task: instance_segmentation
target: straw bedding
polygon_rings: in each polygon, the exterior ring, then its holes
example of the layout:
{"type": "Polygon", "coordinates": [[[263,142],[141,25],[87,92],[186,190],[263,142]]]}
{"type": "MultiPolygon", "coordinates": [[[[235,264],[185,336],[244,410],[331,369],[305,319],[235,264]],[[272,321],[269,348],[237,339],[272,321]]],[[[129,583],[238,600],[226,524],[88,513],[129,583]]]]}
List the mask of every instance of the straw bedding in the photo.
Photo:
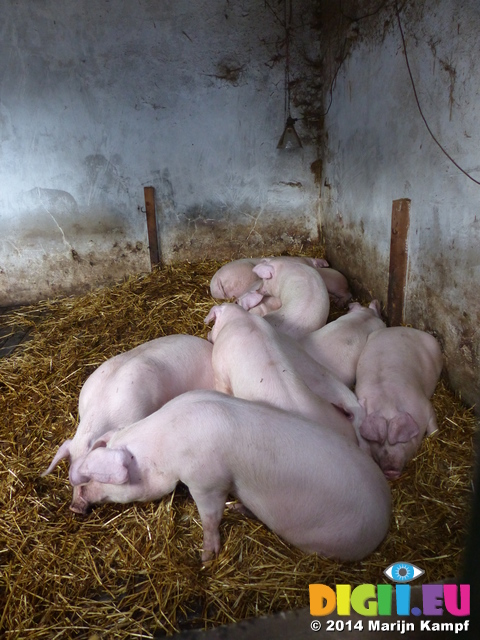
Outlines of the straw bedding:
{"type": "Polygon", "coordinates": [[[393,511],[390,530],[383,544],[362,562],[343,563],[303,553],[286,544],[258,522],[226,509],[221,526],[222,550],[218,559],[203,568],[200,561],[202,531],[195,505],[184,485],[157,503],[99,506],[87,517],[75,515],[68,508],[71,496],[66,462],[62,462],[50,476],[39,478],[59,445],[76,430],[78,393],[89,374],[107,358],[157,337],[173,333],[188,333],[205,337],[207,330],[203,322],[213,302],[208,289],[210,277],[222,265],[216,261],[169,266],[77,298],[56,299],[12,312],[3,323],[31,329],[31,340],[0,363],[0,546],[1,582],[0,632],[7,638],[89,638],[107,633],[109,638],[159,637],[186,628],[204,628],[287,609],[308,606],[308,583],[383,583],[383,570],[394,561],[410,561],[425,569],[424,583],[456,576],[460,566],[468,519],[473,459],[474,417],[441,381],[433,399],[439,423],[439,435],[427,439],[401,479],[392,483],[393,511]]]}

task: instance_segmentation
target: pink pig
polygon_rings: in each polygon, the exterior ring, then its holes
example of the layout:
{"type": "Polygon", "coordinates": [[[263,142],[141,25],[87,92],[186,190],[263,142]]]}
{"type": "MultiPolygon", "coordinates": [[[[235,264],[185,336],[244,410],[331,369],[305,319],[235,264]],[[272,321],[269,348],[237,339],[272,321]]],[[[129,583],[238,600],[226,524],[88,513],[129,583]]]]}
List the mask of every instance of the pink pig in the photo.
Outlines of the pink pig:
{"type": "Polygon", "coordinates": [[[253,272],[264,281],[258,293],[276,298],[281,301],[281,307],[276,310],[268,312],[264,317],[276,330],[287,334],[296,339],[316,330],[325,325],[328,317],[330,305],[328,292],[324,282],[318,271],[310,266],[299,263],[292,263],[284,258],[272,258],[264,260],[254,267],[253,272]]]}
{"type": "Polygon", "coordinates": [[[327,419],[331,427],[354,442],[358,439],[356,435],[365,415],[354,394],[324,367],[314,361],[291,339],[278,333],[261,317],[253,316],[237,305],[231,303],[214,306],[206,318],[206,324],[214,319],[215,324],[208,337],[214,344],[212,359],[216,390],[250,400],[263,401],[321,423],[327,419]],[[351,417],[352,423],[346,418],[345,413],[351,417]]]}
{"type": "Polygon", "coordinates": [[[356,368],[361,353],[371,332],[386,326],[381,317],[380,306],[377,300],[373,300],[368,308],[361,306],[358,302],[350,303],[348,312],[334,321],[300,339],[301,346],[318,362],[325,366],[331,371],[348,387],[353,387],[356,379],[356,368]]]}
{"type": "MultiPolygon", "coordinates": [[[[259,277],[251,272],[255,266],[264,259],[262,258],[246,258],[230,262],[222,266],[213,276],[210,285],[211,296],[218,299],[236,298],[243,294],[259,277]]],[[[328,267],[328,262],[320,258],[298,257],[285,257],[286,260],[292,263],[305,264],[313,267],[317,269],[328,267]]]]}
{"type": "Polygon", "coordinates": [[[66,440],[60,447],[48,469],[40,475],[48,475],[62,458],[70,458],[69,478],[72,484],[80,484],[78,469],[94,442],[107,431],[124,427],[152,413],[175,396],[192,389],[213,389],[214,383],[211,361],[212,345],[204,339],[188,335],[170,335],[147,342],[133,349],[110,358],[93,372],[82,387],[79,398],[79,409],[80,421],[74,438],[66,440]]]}
{"type": "Polygon", "coordinates": [[[329,293],[338,307],[345,307],[352,297],[346,277],[340,272],[332,268],[326,268],[318,270],[326,286],[329,293]]]}
{"type": "Polygon", "coordinates": [[[429,399],[433,394],[442,369],[442,354],[436,339],[426,332],[407,327],[391,327],[376,330],[370,334],[357,366],[356,394],[367,415],[360,428],[360,433],[368,442],[373,456],[389,479],[394,479],[400,476],[406,463],[415,456],[425,433],[432,434],[437,428],[435,412],[429,399]]]}
{"type": "Polygon", "coordinates": [[[318,424],[267,405],[235,398],[213,391],[191,391],[174,399],[150,416],[117,432],[109,432],[98,440],[82,463],[78,473],[85,479],[70,507],[75,512],[86,513],[91,504],[156,500],[171,492],[180,481],[187,485],[196,503],[203,527],[203,562],[219,553],[221,546],[219,528],[228,494],[237,497],[245,508],[286,541],[302,550],[345,560],[361,560],[380,544],[388,529],[391,509],[389,487],[378,466],[355,445],[330,429],[325,423],[318,424]]]}

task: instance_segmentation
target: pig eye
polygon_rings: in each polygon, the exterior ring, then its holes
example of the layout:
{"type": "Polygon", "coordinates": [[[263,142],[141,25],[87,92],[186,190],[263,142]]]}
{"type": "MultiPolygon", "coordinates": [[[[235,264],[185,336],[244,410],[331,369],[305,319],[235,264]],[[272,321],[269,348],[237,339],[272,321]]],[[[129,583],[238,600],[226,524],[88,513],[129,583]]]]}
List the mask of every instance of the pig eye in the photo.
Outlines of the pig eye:
{"type": "Polygon", "coordinates": [[[400,583],[407,583],[417,578],[425,573],[423,570],[414,565],[407,562],[397,562],[392,564],[384,570],[384,574],[392,581],[400,583]]]}

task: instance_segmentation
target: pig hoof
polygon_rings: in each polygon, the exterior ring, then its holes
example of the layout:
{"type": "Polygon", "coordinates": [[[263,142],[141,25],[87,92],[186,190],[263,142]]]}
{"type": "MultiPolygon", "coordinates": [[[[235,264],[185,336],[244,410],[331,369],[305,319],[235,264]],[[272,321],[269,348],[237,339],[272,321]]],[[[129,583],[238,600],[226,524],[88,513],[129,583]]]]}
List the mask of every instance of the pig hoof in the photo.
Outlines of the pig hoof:
{"type": "Polygon", "coordinates": [[[213,550],[203,550],[201,556],[202,564],[208,566],[215,560],[216,556],[215,551],[213,550]]]}

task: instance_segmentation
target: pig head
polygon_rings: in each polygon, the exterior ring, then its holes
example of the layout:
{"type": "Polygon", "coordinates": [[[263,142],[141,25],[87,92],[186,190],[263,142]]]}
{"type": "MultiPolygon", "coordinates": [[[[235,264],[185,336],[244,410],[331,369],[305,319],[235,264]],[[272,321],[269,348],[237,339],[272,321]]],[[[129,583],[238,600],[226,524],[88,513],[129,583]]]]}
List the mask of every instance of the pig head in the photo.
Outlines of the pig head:
{"type": "Polygon", "coordinates": [[[390,327],[376,330],[370,334],[357,366],[357,382],[355,391],[360,404],[366,410],[366,416],[360,427],[360,434],[368,443],[373,457],[389,479],[399,478],[406,464],[415,456],[425,434],[430,435],[437,430],[436,416],[430,400],[442,370],[442,356],[440,348],[434,337],[427,333],[410,327],[390,327]]]}
{"type": "MultiPolygon", "coordinates": [[[[214,275],[211,280],[210,286],[210,290],[212,297],[217,299],[238,298],[254,284],[258,277],[252,271],[255,266],[261,262],[264,258],[242,258],[228,263],[222,266],[214,275]]],[[[321,258],[289,256],[282,258],[293,264],[305,264],[319,270],[329,266],[327,261],[321,258]]],[[[334,284],[334,279],[327,277],[334,284]]],[[[338,287],[338,283],[333,285],[338,287]]]]}
{"type": "Polygon", "coordinates": [[[400,411],[388,420],[378,410],[367,416],[360,427],[360,434],[368,442],[372,456],[379,465],[388,479],[395,479],[399,477],[408,461],[414,457],[423,439],[425,432],[430,435],[438,429],[433,409],[425,430],[425,418],[418,418],[422,428],[411,414],[405,411],[400,411]]]}

